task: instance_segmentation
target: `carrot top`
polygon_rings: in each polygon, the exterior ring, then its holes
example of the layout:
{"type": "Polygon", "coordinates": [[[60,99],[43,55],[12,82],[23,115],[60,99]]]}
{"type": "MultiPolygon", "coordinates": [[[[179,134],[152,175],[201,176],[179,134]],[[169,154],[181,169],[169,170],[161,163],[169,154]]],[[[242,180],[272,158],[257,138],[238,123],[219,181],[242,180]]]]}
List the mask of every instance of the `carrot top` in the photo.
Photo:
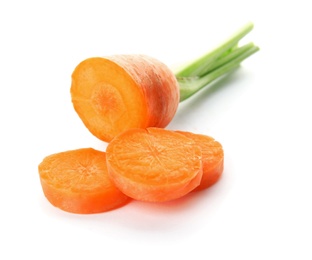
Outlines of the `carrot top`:
{"type": "Polygon", "coordinates": [[[202,56],[190,62],[176,70],[175,74],[179,83],[180,91],[180,102],[184,101],[196,93],[200,90],[221,77],[236,69],[240,66],[241,62],[259,50],[259,47],[254,45],[252,42],[239,47],[240,40],[252,30],[254,26],[252,23],[247,23],[230,37],[225,41],[214,49],[208,52],[202,56]]]}

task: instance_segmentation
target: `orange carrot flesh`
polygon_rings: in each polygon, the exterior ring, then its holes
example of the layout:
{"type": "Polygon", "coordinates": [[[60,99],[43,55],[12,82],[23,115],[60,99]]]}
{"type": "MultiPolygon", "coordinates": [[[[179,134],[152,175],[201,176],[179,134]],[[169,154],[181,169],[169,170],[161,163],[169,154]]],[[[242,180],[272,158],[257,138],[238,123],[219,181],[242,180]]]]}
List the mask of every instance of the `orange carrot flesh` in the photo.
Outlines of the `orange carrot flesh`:
{"type": "Polygon", "coordinates": [[[212,137],[200,134],[196,134],[191,132],[181,131],[175,131],[191,139],[201,148],[202,154],[203,170],[203,174],[200,185],[193,190],[197,191],[205,189],[211,186],[217,182],[220,178],[222,174],[224,167],[224,153],[222,145],[212,137]]]}
{"type": "Polygon", "coordinates": [[[149,128],[145,129],[130,129],[115,137],[108,145],[106,150],[108,171],[111,178],[118,188],[125,194],[134,199],[143,201],[158,202],[168,201],[182,197],[198,186],[202,177],[202,172],[201,149],[197,146],[193,140],[175,132],[160,128],[149,128]]]}
{"type": "Polygon", "coordinates": [[[76,112],[90,132],[101,140],[108,142],[120,133],[128,129],[135,128],[158,127],[163,127],[167,126],[175,114],[179,103],[179,87],[174,74],[166,65],[155,59],[144,55],[117,55],[104,58],[98,57],[90,58],[83,61],[76,67],[72,75],[71,96],[73,105],[76,112]]]}
{"type": "Polygon", "coordinates": [[[88,214],[105,212],[122,206],[128,203],[131,199],[118,190],[111,181],[108,175],[106,161],[106,153],[90,148],[81,148],[83,149],[72,150],[54,154],[45,157],[38,167],[40,179],[44,195],[52,205],[68,212],[80,214],[88,214]]]}

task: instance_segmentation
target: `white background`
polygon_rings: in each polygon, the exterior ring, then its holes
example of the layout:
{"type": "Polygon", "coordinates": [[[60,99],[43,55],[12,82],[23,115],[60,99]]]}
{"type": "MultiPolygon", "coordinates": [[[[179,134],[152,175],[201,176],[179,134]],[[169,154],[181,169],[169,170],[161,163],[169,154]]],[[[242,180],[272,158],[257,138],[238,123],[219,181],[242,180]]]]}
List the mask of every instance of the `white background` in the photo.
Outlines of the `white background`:
{"type": "Polygon", "coordinates": [[[0,198],[1,212],[0,217],[1,259],[106,259],[213,259],[312,259],[312,179],[311,74],[312,18],[308,1],[267,0],[169,1],[120,1],[15,1],[0,2],[0,132],[1,165],[0,198]],[[162,60],[170,67],[205,53],[250,20],[256,25],[254,29],[242,42],[254,41],[262,49],[243,63],[241,68],[218,84],[218,90],[208,88],[181,105],[176,116],[168,128],[186,130],[210,135],[222,143],[225,151],[225,169],[222,179],[211,189],[191,195],[177,201],[161,204],[133,202],[117,210],[97,215],[77,215],[64,212],[50,205],[42,194],[37,167],[43,158],[49,154],[84,147],[105,150],[106,144],[93,137],[85,128],[72,107],[69,91],[72,71],[79,62],[88,57],[127,53],[143,53],[162,60]]]}

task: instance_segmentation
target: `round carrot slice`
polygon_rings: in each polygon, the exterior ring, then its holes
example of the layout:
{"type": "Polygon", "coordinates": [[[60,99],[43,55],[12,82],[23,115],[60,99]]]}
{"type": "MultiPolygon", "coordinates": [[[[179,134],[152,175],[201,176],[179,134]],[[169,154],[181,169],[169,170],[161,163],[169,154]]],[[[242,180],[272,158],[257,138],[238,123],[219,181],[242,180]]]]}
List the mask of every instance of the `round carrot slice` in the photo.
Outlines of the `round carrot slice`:
{"type": "Polygon", "coordinates": [[[117,189],[110,179],[108,175],[106,163],[106,154],[91,148],[84,148],[82,149],[72,150],[54,154],[45,157],[38,167],[41,184],[45,196],[51,204],[67,212],[85,214],[105,212],[122,206],[129,202],[130,198],[117,189]]]}
{"type": "Polygon", "coordinates": [[[211,186],[217,182],[220,178],[222,174],[224,166],[224,154],[223,149],[221,144],[212,137],[200,134],[196,134],[191,132],[179,131],[175,131],[195,141],[196,144],[201,148],[202,154],[203,170],[203,174],[200,185],[193,190],[197,191],[205,189],[211,186]]]}
{"type": "Polygon", "coordinates": [[[175,132],[160,128],[148,128],[146,129],[131,129],[122,133],[116,137],[108,144],[106,152],[107,158],[108,172],[116,186],[125,194],[137,200],[145,201],[158,202],[168,201],[179,198],[188,193],[199,185],[202,175],[201,149],[197,146],[193,140],[175,132]]]}
{"type": "Polygon", "coordinates": [[[172,71],[163,63],[153,58],[143,55],[116,55],[108,57],[99,57],[89,58],[79,63],[72,74],[71,97],[74,108],[80,118],[89,131],[98,138],[104,141],[109,142],[113,137],[126,130],[132,128],[161,127],[167,126],[175,114],[178,107],[180,92],[178,83],[172,71]]]}

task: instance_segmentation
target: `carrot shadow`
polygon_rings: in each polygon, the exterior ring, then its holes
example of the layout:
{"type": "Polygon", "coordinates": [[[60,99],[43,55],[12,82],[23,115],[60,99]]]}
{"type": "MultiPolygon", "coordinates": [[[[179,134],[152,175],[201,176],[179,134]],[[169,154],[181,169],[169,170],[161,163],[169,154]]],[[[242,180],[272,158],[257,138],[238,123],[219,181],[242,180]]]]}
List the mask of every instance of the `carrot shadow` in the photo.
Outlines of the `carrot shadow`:
{"type": "Polygon", "coordinates": [[[189,117],[193,110],[205,103],[209,102],[209,100],[213,99],[216,94],[222,91],[227,88],[233,88],[241,78],[242,74],[241,70],[237,69],[230,73],[220,78],[209,84],[200,90],[188,99],[180,103],[176,114],[172,121],[173,122],[183,122],[183,120],[189,117]]]}
{"type": "Polygon", "coordinates": [[[195,191],[191,192],[180,198],[166,202],[161,202],[157,203],[157,202],[152,203],[148,202],[134,201],[132,206],[138,208],[139,211],[153,213],[151,214],[170,215],[176,215],[183,214],[187,212],[191,212],[195,208],[201,205],[201,203],[205,203],[210,200],[214,200],[222,187],[222,183],[223,174],[217,182],[211,187],[199,191],[195,191]]]}
{"type": "Polygon", "coordinates": [[[131,239],[134,234],[139,239],[145,240],[149,236],[164,239],[168,236],[179,238],[182,231],[190,234],[201,228],[201,224],[214,214],[220,204],[220,191],[218,182],[215,185],[205,190],[192,192],[181,198],[167,202],[159,203],[153,203],[137,201],[134,200],[119,208],[106,212],[95,214],[76,214],[63,211],[54,207],[42,199],[40,202],[44,215],[57,219],[60,222],[66,223],[80,229],[95,232],[102,236],[108,236],[112,239],[118,240],[122,237],[124,239],[131,239]]]}
{"type": "Polygon", "coordinates": [[[208,189],[189,193],[181,198],[167,202],[157,203],[153,203],[137,201],[133,201],[119,212],[119,216],[115,220],[118,224],[118,226],[122,226],[124,230],[133,231],[143,234],[158,234],[162,236],[167,233],[173,234],[175,230],[188,230],[189,232],[193,232],[197,225],[196,223],[200,223],[202,218],[206,219],[213,215],[220,200],[218,188],[218,183],[208,189]]]}

